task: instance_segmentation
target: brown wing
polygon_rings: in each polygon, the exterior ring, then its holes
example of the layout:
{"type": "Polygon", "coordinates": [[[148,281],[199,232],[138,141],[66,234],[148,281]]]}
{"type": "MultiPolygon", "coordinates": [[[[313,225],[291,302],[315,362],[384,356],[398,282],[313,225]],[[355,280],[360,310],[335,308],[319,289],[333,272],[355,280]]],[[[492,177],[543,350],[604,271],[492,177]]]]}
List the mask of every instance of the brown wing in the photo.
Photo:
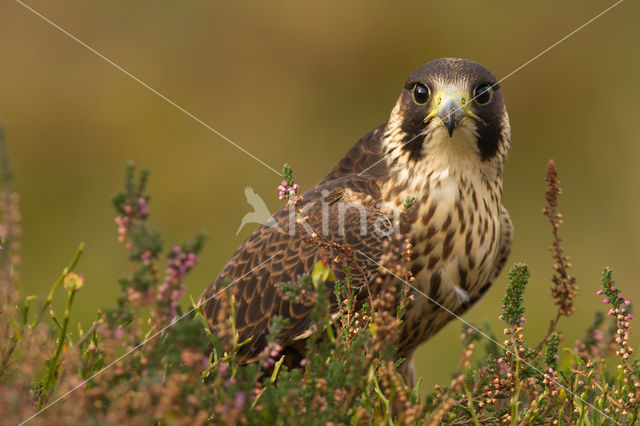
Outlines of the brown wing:
{"type": "MultiPolygon", "coordinates": [[[[229,283],[236,282],[230,287],[235,289],[237,310],[236,326],[241,342],[252,336],[252,342],[241,349],[241,359],[251,362],[265,346],[268,329],[274,316],[289,318],[289,324],[281,335],[281,342],[285,345],[293,340],[311,326],[310,314],[314,306],[307,303],[293,303],[285,300],[279,287],[279,283],[296,281],[300,275],[308,274],[316,262],[322,259],[332,261],[339,252],[321,247],[307,238],[311,229],[331,242],[346,244],[359,253],[356,260],[362,273],[353,270],[353,283],[359,299],[368,298],[368,290],[364,287],[367,280],[371,281],[378,271],[378,266],[366,257],[378,260],[382,253],[386,233],[374,231],[388,229],[390,225],[389,219],[378,211],[375,204],[380,200],[379,187],[376,179],[368,174],[360,177],[352,173],[358,145],[366,145],[359,152],[370,152],[377,147],[370,141],[378,136],[374,130],[356,145],[329,176],[303,195],[302,207],[308,217],[307,226],[295,223],[295,215],[290,214],[289,208],[280,209],[267,224],[260,227],[243,243],[202,296],[205,301],[229,283]],[[348,167],[340,167],[345,161],[349,162],[348,167]]],[[[206,303],[203,311],[211,325],[216,320],[220,297],[214,297],[206,303]]],[[[377,160],[375,155],[369,155],[366,161],[358,162],[358,168],[363,169],[377,160]]],[[[332,285],[327,287],[332,313],[336,308],[332,285]]],[[[335,269],[337,279],[344,279],[339,267],[335,269]]]]}

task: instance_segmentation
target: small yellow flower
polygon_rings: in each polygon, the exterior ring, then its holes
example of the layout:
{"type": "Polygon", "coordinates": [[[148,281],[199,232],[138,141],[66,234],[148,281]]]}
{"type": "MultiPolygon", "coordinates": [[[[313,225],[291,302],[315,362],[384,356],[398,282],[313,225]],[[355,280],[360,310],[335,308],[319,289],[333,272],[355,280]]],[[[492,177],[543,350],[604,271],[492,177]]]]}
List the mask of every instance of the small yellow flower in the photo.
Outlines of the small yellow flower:
{"type": "Polygon", "coordinates": [[[64,287],[67,291],[78,291],[83,286],[84,282],[84,276],[72,272],[67,274],[65,278],[63,283],[64,287]]]}

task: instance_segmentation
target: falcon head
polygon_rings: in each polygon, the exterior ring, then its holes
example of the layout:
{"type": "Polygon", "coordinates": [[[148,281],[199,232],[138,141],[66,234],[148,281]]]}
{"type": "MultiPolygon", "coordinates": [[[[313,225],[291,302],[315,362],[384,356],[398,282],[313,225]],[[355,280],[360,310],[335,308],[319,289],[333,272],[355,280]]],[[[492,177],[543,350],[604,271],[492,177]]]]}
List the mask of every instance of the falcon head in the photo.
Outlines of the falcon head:
{"type": "Polygon", "coordinates": [[[415,70],[408,78],[390,117],[385,134],[386,151],[398,159],[402,158],[408,162],[421,160],[427,157],[447,157],[451,160],[463,158],[478,164],[490,163],[501,167],[506,158],[510,141],[510,130],[508,117],[499,85],[493,74],[482,66],[470,60],[454,58],[443,58],[428,63],[415,70]]]}

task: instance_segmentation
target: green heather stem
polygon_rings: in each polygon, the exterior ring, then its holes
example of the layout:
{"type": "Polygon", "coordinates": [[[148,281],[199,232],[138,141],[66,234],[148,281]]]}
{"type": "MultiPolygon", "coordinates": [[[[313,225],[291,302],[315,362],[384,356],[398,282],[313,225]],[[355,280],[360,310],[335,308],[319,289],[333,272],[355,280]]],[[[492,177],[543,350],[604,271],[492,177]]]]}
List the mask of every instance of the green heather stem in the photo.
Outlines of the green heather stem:
{"type": "Polygon", "coordinates": [[[472,416],[474,423],[474,425],[479,426],[480,426],[480,424],[477,415],[473,406],[471,393],[470,393],[466,384],[465,384],[464,388],[466,396],[467,396],[467,402],[468,408],[472,416]]]}
{"type": "MultiPolygon", "coordinates": [[[[58,343],[54,355],[50,361],[49,361],[47,377],[44,386],[45,396],[52,387],[58,366],[58,361],[63,349],[69,322],[71,307],[73,302],[74,296],[77,291],[75,288],[70,288],[68,294],[62,326],[58,340],[58,343]]],[[[40,398],[40,407],[44,404],[46,398],[40,398]]]]}
{"type": "Polygon", "coordinates": [[[630,424],[636,424],[636,423],[638,416],[638,408],[635,408],[633,416],[631,421],[630,424]]]}
{"type": "Polygon", "coordinates": [[[519,377],[520,361],[520,357],[518,354],[517,346],[514,341],[514,354],[516,359],[516,363],[515,374],[514,379],[516,387],[516,391],[511,400],[511,425],[516,425],[518,422],[518,408],[520,403],[519,398],[521,387],[521,383],[519,377]]]}
{"type": "Polygon", "coordinates": [[[540,405],[542,404],[549,394],[548,389],[544,389],[546,390],[538,396],[530,405],[525,415],[519,424],[521,425],[528,424],[534,424],[535,420],[540,416],[540,405]]]}
{"type": "Polygon", "coordinates": [[[82,242],[79,247],[76,253],[69,266],[63,269],[62,273],[53,285],[39,314],[29,328],[34,328],[38,324],[42,318],[46,310],[50,305],[53,298],[55,292],[60,285],[64,280],[69,273],[73,271],[74,268],[78,262],[83,252],[84,248],[84,242],[82,242]]]}
{"type": "Polygon", "coordinates": [[[557,416],[558,424],[561,424],[562,419],[562,415],[565,409],[566,405],[567,399],[565,399],[562,404],[561,408],[558,412],[558,418],[557,416]]]}

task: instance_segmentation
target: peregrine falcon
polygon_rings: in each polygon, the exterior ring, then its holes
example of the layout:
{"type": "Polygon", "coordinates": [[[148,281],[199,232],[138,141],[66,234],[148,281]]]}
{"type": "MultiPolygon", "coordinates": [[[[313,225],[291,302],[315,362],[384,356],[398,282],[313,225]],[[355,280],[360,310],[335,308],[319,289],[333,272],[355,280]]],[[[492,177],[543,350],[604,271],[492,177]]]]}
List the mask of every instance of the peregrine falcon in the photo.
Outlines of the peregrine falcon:
{"type": "MultiPolygon", "coordinates": [[[[381,272],[378,263],[384,253],[383,244],[389,233],[380,232],[381,218],[394,216],[409,197],[414,199],[411,220],[404,234],[414,246],[410,267],[415,281],[411,284],[428,298],[417,293],[407,308],[399,340],[398,355],[406,358],[403,375],[408,384],[413,384],[413,355],[415,348],[439,330],[456,315],[462,314],[486,292],[505,264],[512,242],[512,224],[508,213],[502,204],[502,175],[510,144],[510,125],[500,86],[491,72],[470,59],[442,58],[421,66],[408,77],[387,122],[374,129],[357,142],[330,173],[302,195],[301,207],[312,229],[320,229],[327,240],[348,245],[361,254],[361,267],[353,275],[354,287],[362,289],[365,282],[374,282],[381,272]]],[[[261,226],[242,244],[203,295],[205,316],[212,325],[220,308],[219,298],[212,297],[224,282],[236,281],[237,329],[241,341],[251,337],[251,342],[241,348],[240,356],[244,362],[253,362],[266,344],[268,329],[274,316],[288,318],[289,322],[280,336],[282,346],[301,348],[300,341],[309,336],[312,305],[287,301],[279,287],[279,283],[295,281],[301,274],[308,274],[319,259],[332,259],[336,255],[318,249],[317,245],[300,235],[305,232],[300,224],[292,224],[287,207],[274,214],[269,224],[261,226]]],[[[327,286],[331,311],[337,311],[334,294],[327,286]]],[[[367,291],[360,291],[356,297],[367,298],[367,291]]],[[[345,278],[336,270],[337,279],[345,278]]]]}

